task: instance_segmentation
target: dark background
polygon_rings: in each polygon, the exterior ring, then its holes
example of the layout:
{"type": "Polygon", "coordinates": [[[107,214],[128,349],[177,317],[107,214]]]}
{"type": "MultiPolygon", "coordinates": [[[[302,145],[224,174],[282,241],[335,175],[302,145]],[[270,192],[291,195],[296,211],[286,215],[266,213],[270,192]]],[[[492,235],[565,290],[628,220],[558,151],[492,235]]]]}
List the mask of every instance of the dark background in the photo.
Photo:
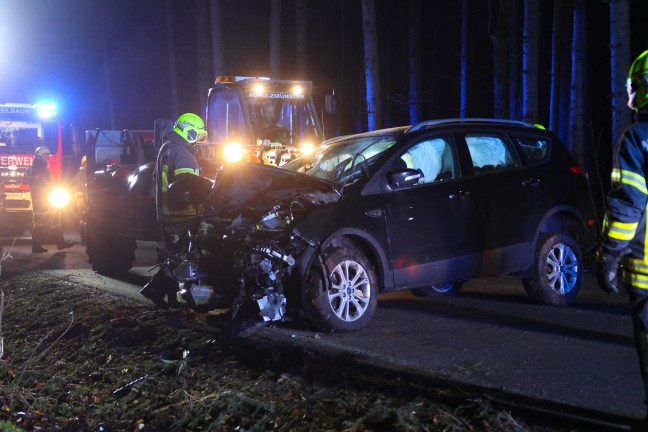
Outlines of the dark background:
{"type": "MultiPolygon", "coordinates": [[[[188,111],[205,114],[200,104],[193,0],[171,1],[179,112],[173,112],[165,1],[153,0],[0,0],[3,22],[0,28],[0,102],[32,103],[45,99],[56,101],[62,119],[75,124],[78,130],[111,127],[103,57],[108,60],[116,129],[151,129],[155,118],[171,118],[188,111]]],[[[339,107],[335,133],[343,134],[366,130],[363,94],[365,85],[360,2],[355,0],[308,0],[307,76],[296,75],[294,1],[284,0],[282,11],[282,76],[273,78],[312,80],[316,91],[316,103],[321,104],[325,94],[335,89],[339,107]]],[[[455,117],[459,115],[460,1],[422,0],[422,52],[421,118],[455,117]]],[[[377,10],[382,92],[384,106],[383,127],[408,124],[407,91],[407,1],[377,0],[377,10]]],[[[269,0],[223,1],[223,35],[225,42],[226,73],[250,76],[269,75],[268,42],[269,0]]],[[[609,5],[607,1],[587,0],[587,109],[588,139],[594,147],[610,141],[609,26],[609,5]]],[[[487,0],[469,0],[468,116],[492,117],[492,48],[488,34],[489,16],[487,0]]],[[[546,123],[548,114],[552,0],[543,1],[540,84],[541,121],[546,123]]],[[[648,48],[648,1],[630,0],[632,11],[632,57],[648,48]]]]}

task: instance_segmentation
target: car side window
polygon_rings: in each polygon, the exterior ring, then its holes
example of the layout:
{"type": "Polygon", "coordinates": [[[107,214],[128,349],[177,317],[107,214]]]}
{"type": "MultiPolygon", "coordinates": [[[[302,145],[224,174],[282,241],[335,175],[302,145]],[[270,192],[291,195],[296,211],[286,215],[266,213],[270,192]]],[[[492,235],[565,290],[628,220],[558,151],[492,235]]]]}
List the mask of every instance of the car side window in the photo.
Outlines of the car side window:
{"type": "Polygon", "coordinates": [[[515,138],[529,164],[535,164],[543,161],[547,158],[549,151],[549,139],[543,137],[520,135],[516,135],[515,138]]]}
{"type": "Polygon", "coordinates": [[[500,170],[518,166],[509,149],[503,139],[497,135],[485,134],[470,134],[465,136],[466,141],[470,154],[475,173],[482,173],[500,170]]]}
{"type": "Polygon", "coordinates": [[[428,183],[450,179],[455,177],[454,168],[454,161],[451,147],[445,138],[433,138],[418,143],[409,148],[408,151],[401,156],[402,161],[404,161],[407,168],[417,169],[421,170],[423,177],[418,183],[428,183]]]}

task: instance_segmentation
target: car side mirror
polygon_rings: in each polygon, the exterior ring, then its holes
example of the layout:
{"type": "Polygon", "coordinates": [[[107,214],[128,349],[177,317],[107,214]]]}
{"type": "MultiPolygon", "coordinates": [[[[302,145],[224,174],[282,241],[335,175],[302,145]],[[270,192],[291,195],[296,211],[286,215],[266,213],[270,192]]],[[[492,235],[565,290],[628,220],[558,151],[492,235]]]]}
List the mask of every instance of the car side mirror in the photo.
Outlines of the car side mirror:
{"type": "Polygon", "coordinates": [[[390,184],[395,188],[402,188],[412,186],[418,183],[423,176],[421,169],[411,169],[402,169],[388,172],[388,179],[390,184]]]}

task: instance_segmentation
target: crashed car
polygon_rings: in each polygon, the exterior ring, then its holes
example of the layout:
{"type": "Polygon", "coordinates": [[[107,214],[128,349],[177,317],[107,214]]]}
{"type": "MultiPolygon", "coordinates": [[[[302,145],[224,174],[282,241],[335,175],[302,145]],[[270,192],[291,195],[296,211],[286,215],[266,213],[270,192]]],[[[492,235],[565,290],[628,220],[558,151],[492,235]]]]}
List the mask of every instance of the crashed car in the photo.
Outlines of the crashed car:
{"type": "Polygon", "coordinates": [[[531,300],[549,305],[566,305],[578,294],[583,276],[583,254],[590,252],[596,243],[597,221],[585,174],[553,134],[531,124],[512,121],[471,119],[433,121],[337,138],[324,143],[315,154],[295,160],[280,168],[253,164],[225,165],[212,185],[202,185],[192,199],[201,201],[203,215],[194,230],[190,247],[174,271],[186,288],[181,292],[191,305],[209,308],[212,300],[229,291],[240,297],[253,298],[266,321],[280,321],[291,307],[300,312],[320,331],[355,331],[367,326],[375,312],[379,293],[410,288],[416,295],[433,295],[458,291],[466,280],[487,275],[518,274],[531,300]]]}

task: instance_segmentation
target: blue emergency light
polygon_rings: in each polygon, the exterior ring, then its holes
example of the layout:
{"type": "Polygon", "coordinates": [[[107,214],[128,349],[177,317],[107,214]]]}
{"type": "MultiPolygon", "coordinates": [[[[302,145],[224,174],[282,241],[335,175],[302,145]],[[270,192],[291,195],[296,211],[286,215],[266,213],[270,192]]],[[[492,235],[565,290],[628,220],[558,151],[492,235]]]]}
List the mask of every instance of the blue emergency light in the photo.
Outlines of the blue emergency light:
{"type": "Polygon", "coordinates": [[[36,113],[40,118],[47,119],[53,117],[56,113],[56,107],[54,103],[48,102],[40,102],[33,105],[36,113]]]}

